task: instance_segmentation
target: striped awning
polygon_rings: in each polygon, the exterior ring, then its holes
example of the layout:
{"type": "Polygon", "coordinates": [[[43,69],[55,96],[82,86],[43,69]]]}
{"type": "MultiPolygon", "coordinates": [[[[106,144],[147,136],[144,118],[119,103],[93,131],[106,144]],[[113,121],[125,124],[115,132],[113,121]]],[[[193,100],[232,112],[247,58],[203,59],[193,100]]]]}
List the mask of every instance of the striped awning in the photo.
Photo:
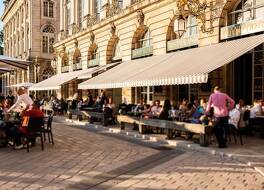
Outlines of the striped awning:
{"type": "Polygon", "coordinates": [[[1,68],[10,69],[22,69],[27,70],[27,69],[31,62],[29,61],[19,59],[6,56],[2,55],[0,55],[0,66],[1,68]]]}
{"type": "Polygon", "coordinates": [[[121,64],[112,69],[97,76],[78,85],[78,89],[101,89],[114,88],[133,87],[148,86],[171,85],[185,84],[206,83],[208,79],[208,74],[214,70],[227,64],[264,42],[264,34],[254,36],[221,43],[213,45],[190,49],[162,55],[128,61],[121,64]]]}
{"type": "Polygon", "coordinates": [[[98,74],[104,72],[109,69],[116,66],[116,65],[120,63],[115,63],[111,64],[103,65],[95,67],[82,70],[64,73],[60,73],[49,78],[36,84],[35,84],[29,88],[29,90],[34,91],[53,90],[57,90],[61,88],[61,84],[62,85],[73,80],[80,79],[86,79],[91,78],[96,74],[98,74]]]}
{"type": "Polygon", "coordinates": [[[51,77],[36,84],[35,84],[28,89],[31,91],[35,91],[52,90],[57,90],[61,88],[61,84],[62,85],[73,80],[79,78],[77,77],[85,75],[87,76],[91,76],[91,73],[97,68],[89,68],[91,69],[86,69],[72,72],[62,73],[57,74],[51,77]]]}

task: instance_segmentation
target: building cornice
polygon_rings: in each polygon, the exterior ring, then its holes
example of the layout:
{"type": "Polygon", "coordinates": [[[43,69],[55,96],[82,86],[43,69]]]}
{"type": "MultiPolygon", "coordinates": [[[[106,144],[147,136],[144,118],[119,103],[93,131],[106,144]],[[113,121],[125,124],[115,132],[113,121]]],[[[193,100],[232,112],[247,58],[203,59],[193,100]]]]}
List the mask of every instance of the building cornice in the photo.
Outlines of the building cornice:
{"type": "Polygon", "coordinates": [[[16,0],[12,0],[4,10],[4,12],[2,16],[1,17],[2,22],[5,18],[7,14],[13,6],[15,4],[16,0]]]}

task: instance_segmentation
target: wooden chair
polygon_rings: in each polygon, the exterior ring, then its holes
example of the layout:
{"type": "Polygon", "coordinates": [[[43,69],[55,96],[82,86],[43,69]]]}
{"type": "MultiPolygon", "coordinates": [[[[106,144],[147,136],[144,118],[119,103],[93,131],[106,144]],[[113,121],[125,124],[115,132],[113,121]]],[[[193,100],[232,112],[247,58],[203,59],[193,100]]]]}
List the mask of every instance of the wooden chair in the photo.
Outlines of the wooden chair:
{"type": "Polygon", "coordinates": [[[27,152],[29,152],[29,142],[33,139],[37,139],[35,138],[40,137],[41,141],[41,149],[44,150],[44,146],[43,135],[42,131],[44,124],[44,118],[42,117],[38,117],[40,118],[29,118],[28,126],[27,131],[28,129],[28,133],[23,135],[23,136],[26,140],[27,148],[27,152]]]}
{"type": "Polygon", "coordinates": [[[44,136],[44,141],[46,141],[46,135],[47,133],[49,143],[53,143],[51,144],[54,145],[54,141],[53,136],[52,127],[53,115],[49,115],[47,121],[45,123],[43,129],[42,127],[42,132],[44,136]]]}

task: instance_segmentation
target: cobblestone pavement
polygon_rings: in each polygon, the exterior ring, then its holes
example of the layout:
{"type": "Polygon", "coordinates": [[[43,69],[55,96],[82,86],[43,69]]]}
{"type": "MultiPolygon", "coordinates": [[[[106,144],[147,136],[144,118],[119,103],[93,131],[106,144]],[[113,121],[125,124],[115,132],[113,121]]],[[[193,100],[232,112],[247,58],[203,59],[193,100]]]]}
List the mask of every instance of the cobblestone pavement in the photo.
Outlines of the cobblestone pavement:
{"type": "Polygon", "coordinates": [[[28,154],[25,150],[13,150],[9,147],[0,149],[0,190],[33,189],[52,189],[56,190],[63,189],[67,190],[90,189],[95,190],[112,189],[110,190],[137,189],[160,190],[164,189],[173,190],[177,189],[182,190],[202,190],[206,189],[211,190],[218,189],[222,190],[237,189],[241,190],[246,189],[259,190],[263,189],[264,179],[261,175],[251,168],[228,158],[221,158],[217,156],[195,152],[171,149],[127,138],[120,138],[120,136],[103,132],[91,130],[85,130],[54,123],[55,142],[55,146],[45,144],[45,150],[41,151],[40,146],[33,147],[28,154]]]}

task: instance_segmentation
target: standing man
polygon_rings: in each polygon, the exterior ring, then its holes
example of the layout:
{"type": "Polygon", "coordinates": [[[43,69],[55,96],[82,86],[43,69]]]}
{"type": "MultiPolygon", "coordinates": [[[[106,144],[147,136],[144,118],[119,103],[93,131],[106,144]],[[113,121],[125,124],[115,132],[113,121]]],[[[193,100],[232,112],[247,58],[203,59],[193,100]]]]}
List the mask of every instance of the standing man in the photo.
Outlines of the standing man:
{"type": "Polygon", "coordinates": [[[228,127],[229,111],[233,108],[235,103],[233,99],[231,98],[226,94],[221,92],[219,87],[217,85],[214,89],[214,93],[210,95],[206,111],[208,115],[212,107],[213,109],[213,115],[215,119],[214,130],[214,132],[216,136],[218,142],[219,148],[226,148],[227,136],[228,129],[226,128],[228,127]]]}
{"type": "Polygon", "coordinates": [[[25,108],[24,106],[24,110],[27,110],[29,107],[30,106],[33,104],[33,100],[31,98],[26,92],[27,91],[22,88],[19,88],[17,92],[18,97],[14,105],[10,108],[9,108],[7,112],[9,112],[19,107],[20,106],[22,106],[19,104],[24,104],[25,108]]]}

